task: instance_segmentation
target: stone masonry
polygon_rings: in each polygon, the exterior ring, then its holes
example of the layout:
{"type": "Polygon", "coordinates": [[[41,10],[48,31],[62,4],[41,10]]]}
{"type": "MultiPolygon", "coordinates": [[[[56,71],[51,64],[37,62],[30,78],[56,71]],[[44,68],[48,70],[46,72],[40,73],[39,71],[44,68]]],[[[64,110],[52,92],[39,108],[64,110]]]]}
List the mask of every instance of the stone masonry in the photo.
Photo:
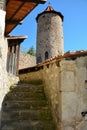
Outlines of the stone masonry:
{"type": "Polygon", "coordinates": [[[7,72],[6,67],[7,61],[7,57],[8,45],[7,40],[4,36],[5,24],[5,19],[6,13],[5,8],[6,0],[0,0],[0,126],[1,124],[1,109],[3,100],[5,95],[9,90],[9,86],[14,83],[17,82],[18,82],[19,78],[18,80],[18,77],[10,76],[7,72]]]}
{"type": "Polygon", "coordinates": [[[34,66],[36,65],[36,57],[25,53],[25,54],[20,53],[19,60],[19,70],[22,69],[34,66]]]}
{"type": "Polygon", "coordinates": [[[63,42],[63,32],[62,25],[63,17],[61,13],[54,11],[52,7],[48,7],[44,12],[38,15],[36,19],[37,19],[37,24],[38,22],[37,27],[38,25],[37,30],[37,47],[36,51],[37,63],[39,63],[47,59],[54,57],[58,55],[63,55],[64,51],[63,42]]]}
{"type": "Polygon", "coordinates": [[[5,15],[6,17],[5,5],[6,1],[4,0],[0,0],[0,20],[1,18],[0,23],[0,37],[4,37],[4,33],[5,25],[5,15]]]}
{"type": "Polygon", "coordinates": [[[54,117],[55,121],[57,125],[58,130],[87,130],[87,122],[86,117],[81,114],[82,112],[86,112],[87,110],[87,56],[83,56],[85,57],[79,57],[74,60],[68,60],[62,59],[58,61],[55,61],[55,60],[47,64],[45,64],[41,67],[40,68],[42,69],[34,69],[38,71],[27,73],[27,72],[23,74],[22,72],[20,75],[20,80],[23,81],[31,83],[32,82],[39,81],[43,81],[45,86],[45,92],[48,98],[51,103],[54,117]]]}
{"type": "Polygon", "coordinates": [[[2,113],[1,124],[1,128],[0,130],[56,130],[55,123],[53,119],[53,118],[50,105],[49,105],[48,101],[44,92],[44,88],[43,84],[39,83],[40,84],[33,84],[19,83],[16,85],[11,87],[11,89],[9,93],[7,93],[2,104],[2,113]]]}
{"type": "Polygon", "coordinates": [[[1,111],[2,101],[5,93],[6,85],[8,81],[7,79],[6,66],[6,59],[7,53],[6,55],[7,51],[7,43],[6,45],[7,41],[8,40],[4,39],[4,35],[5,23],[5,14],[6,16],[5,7],[5,0],[1,0],[0,3],[0,20],[1,18],[0,23],[0,124],[1,122],[1,111]]]}
{"type": "Polygon", "coordinates": [[[1,110],[2,104],[4,97],[9,90],[9,86],[13,84],[18,82],[19,80],[19,78],[12,75],[8,74],[6,68],[7,58],[7,54],[8,46],[7,39],[5,38],[0,38],[0,122],[1,120],[1,110]]]}

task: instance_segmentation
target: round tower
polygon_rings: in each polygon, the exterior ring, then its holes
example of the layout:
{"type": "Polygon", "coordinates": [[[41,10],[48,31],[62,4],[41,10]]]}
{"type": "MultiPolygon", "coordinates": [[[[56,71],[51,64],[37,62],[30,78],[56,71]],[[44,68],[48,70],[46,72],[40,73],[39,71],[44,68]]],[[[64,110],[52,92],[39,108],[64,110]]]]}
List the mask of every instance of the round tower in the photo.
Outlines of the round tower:
{"type": "Polygon", "coordinates": [[[62,27],[63,15],[59,12],[55,11],[51,6],[48,6],[45,11],[38,15],[36,19],[38,24],[37,27],[37,46],[36,51],[37,63],[39,63],[47,59],[54,57],[58,55],[63,55],[64,53],[63,37],[63,31],[62,27]]]}

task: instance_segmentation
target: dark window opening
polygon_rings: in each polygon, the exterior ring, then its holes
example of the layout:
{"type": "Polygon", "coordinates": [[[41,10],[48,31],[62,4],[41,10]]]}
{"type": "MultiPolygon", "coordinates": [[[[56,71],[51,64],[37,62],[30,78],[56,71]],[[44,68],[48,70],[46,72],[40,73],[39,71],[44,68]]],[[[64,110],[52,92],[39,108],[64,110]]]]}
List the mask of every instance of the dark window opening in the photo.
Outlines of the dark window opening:
{"type": "Polygon", "coordinates": [[[46,50],[45,55],[45,60],[48,59],[48,52],[46,50]]]}

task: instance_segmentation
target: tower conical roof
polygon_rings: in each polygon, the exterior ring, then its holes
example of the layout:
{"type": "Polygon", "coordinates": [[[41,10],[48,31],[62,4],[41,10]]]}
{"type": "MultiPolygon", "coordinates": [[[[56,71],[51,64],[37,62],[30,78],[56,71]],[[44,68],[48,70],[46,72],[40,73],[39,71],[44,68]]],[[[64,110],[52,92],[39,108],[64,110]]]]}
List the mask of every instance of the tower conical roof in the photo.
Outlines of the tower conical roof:
{"type": "Polygon", "coordinates": [[[48,11],[54,11],[53,7],[52,6],[48,6],[45,11],[47,12],[48,11]]]}
{"type": "Polygon", "coordinates": [[[48,13],[53,13],[58,14],[61,18],[63,22],[64,17],[61,13],[54,10],[52,6],[49,6],[45,9],[46,10],[41,13],[37,15],[39,16],[36,17],[37,22],[38,20],[38,18],[42,15],[48,13]]]}

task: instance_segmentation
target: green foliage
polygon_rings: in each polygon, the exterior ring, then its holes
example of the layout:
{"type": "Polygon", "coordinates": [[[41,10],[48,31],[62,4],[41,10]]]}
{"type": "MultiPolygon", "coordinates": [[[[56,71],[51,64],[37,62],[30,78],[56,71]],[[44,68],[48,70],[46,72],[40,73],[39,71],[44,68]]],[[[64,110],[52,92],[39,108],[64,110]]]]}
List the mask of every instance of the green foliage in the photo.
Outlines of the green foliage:
{"type": "Polygon", "coordinates": [[[27,53],[33,56],[36,56],[36,53],[33,46],[31,47],[30,48],[27,53]]]}

